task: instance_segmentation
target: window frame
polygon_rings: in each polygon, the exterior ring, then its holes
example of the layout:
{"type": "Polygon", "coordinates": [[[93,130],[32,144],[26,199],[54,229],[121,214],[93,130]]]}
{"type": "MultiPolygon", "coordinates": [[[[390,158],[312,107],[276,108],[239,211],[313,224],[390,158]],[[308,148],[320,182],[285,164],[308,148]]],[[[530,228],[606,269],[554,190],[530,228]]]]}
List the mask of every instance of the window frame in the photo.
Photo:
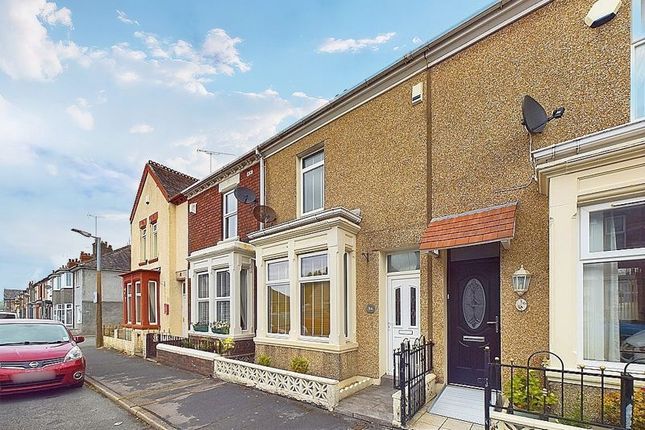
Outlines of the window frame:
{"type": "Polygon", "coordinates": [[[195,293],[195,305],[196,303],[195,313],[196,321],[193,321],[192,324],[199,324],[203,322],[199,320],[199,304],[205,302],[208,304],[208,321],[205,321],[210,330],[211,318],[210,300],[211,294],[211,290],[210,274],[208,271],[196,272],[196,280],[195,284],[196,288],[195,293]],[[207,280],[207,286],[206,290],[208,295],[204,298],[199,298],[199,280],[201,276],[205,276],[207,280]]]}
{"type": "Polygon", "coordinates": [[[214,274],[215,284],[213,302],[215,312],[214,313],[215,320],[214,318],[213,322],[224,321],[220,319],[218,308],[218,303],[223,302],[229,302],[229,318],[228,322],[230,327],[233,325],[231,319],[231,308],[232,304],[231,297],[232,284],[231,279],[231,274],[228,267],[214,270],[214,274]],[[218,296],[219,276],[220,273],[228,273],[228,296],[218,296]]]}
{"type": "Polygon", "coordinates": [[[324,148],[322,148],[302,156],[299,159],[299,189],[300,193],[299,200],[300,198],[299,206],[301,215],[306,215],[318,212],[324,210],[325,200],[325,152],[324,148]],[[322,188],[321,192],[322,198],[321,207],[309,211],[305,211],[305,198],[304,177],[307,172],[317,169],[317,168],[322,167],[322,179],[321,184],[322,188]],[[323,153],[323,160],[306,167],[303,166],[305,160],[318,154],[323,153]]]}
{"type": "MultiPolygon", "coordinates": [[[[645,111],[642,116],[637,116],[633,98],[634,80],[634,71],[636,64],[636,49],[644,45],[645,43],[645,28],[642,35],[638,38],[634,38],[635,28],[634,21],[636,14],[636,9],[633,5],[637,2],[642,0],[631,1],[632,12],[632,16],[630,20],[630,93],[630,120],[633,122],[645,118],[645,111]]],[[[641,4],[641,9],[645,5],[641,4]]]]}
{"type": "Polygon", "coordinates": [[[141,286],[141,280],[135,281],[134,302],[134,316],[135,324],[140,325],[142,324],[142,318],[143,308],[141,286]],[[140,304],[139,309],[137,309],[137,304],[140,304]]]}
{"type": "Polygon", "coordinates": [[[67,326],[73,326],[74,320],[74,313],[73,304],[71,303],[64,303],[63,309],[64,325],[67,326]],[[70,317],[71,321],[68,321],[68,316],[67,312],[70,311],[71,313],[70,317]]]}
{"type": "Polygon", "coordinates": [[[293,295],[290,276],[291,266],[289,258],[278,258],[265,261],[265,285],[267,296],[266,305],[267,323],[266,332],[268,337],[288,338],[291,333],[292,312],[291,305],[292,293],[293,295]],[[269,292],[271,287],[277,285],[287,285],[289,296],[289,326],[286,333],[276,333],[271,331],[270,293],[269,292]],[[269,280],[269,265],[277,263],[287,262],[287,277],[277,280],[269,280]]]}
{"type": "MultiPolygon", "coordinates": [[[[585,264],[605,263],[610,262],[640,260],[645,259],[645,248],[635,248],[622,250],[589,252],[589,214],[593,212],[631,205],[637,205],[645,202],[645,198],[641,197],[636,198],[618,199],[603,203],[586,205],[578,207],[579,219],[578,233],[579,237],[579,252],[577,268],[577,309],[578,313],[577,322],[578,338],[576,342],[577,349],[580,353],[580,361],[584,364],[593,368],[599,368],[603,366],[609,370],[622,371],[626,363],[613,361],[589,359],[585,359],[584,324],[584,268],[585,264]]],[[[645,371],[645,363],[632,363],[634,370],[641,372],[645,371]]],[[[645,43],[645,38],[642,38],[643,43],[645,43]]]]}
{"type": "Polygon", "coordinates": [[[148,298],[147,302],[148,314],[148,325],[158,325],[159,316],[158,301],[159,303],[158,297],[158,293],[159,293],[157,281],[153,280],[148,280],[147,286],[148,290],[148,298]],[[151,284],[153,285],[154,295],[154,303],[151,302],[151,296],[150,294],[151,284]],[[150,311],[154,309],[155,317],[154,322],[151,318],[150,311]]]}
{"type": "Polygon", "coordinates": [[[331,288],[331,277],[329,271],[329,261],[330,259],[328,250],[299,254],[297,260],[298,282],[299,320],[301,329],[298,334],[299,339],[307,341],[324,342],[328,342],[331,335],[331,321],[332,317],[331,298],[332,293],[331,288]],[[315,336],[302,334],[303,322],[304,320],[302,312],[303,299],[302,288],[304,283],[328,282],[328,291],[330,300],[329,307],[329,335],[325,336],[315,336]],[[302,276],[302,260],[305,258],[319,256],[321,255],[326,256],[327,268],[327,275],[302,276]]]}
{"type": "Polygon", "coordinates": [[[223,234],[222,236],[224,240],[232,239],[238,237],[238,207],[237,200],[234,194],[234,190],[231,190],[222,194],[222,206],[223,234]],[[228,196],[232,196],[232,199],[235,203],[235,208],[232,212],[227,212],[227,200],[228,196]],[[234,217],[234,234],[229,237],[228,232],[227,223],[234,217]]]}
{"type": "Polygon", "coordinates": [[[140,248],[139,257],[141,262],[145,262],[147,259],[147,226],[143,226],[145,227],[140,228],[140,244],[139,242],[140,248]]]}
{"type": "Polygon", "coordinates": [[[132,282],[130,282],[126,284],[126,320],[127,324],[131,324],[133,323],[132,318],[132,306],[133,302],[132,301],[133,295],[132,286],[132,282]]]}
{"type": "Polygon", "coordinates": [[[151,223],[151,258],[153,259],[158,258],[159,255],[158,250],[158,226],[157,222],[153,222],[155,223],[151,223]]]}

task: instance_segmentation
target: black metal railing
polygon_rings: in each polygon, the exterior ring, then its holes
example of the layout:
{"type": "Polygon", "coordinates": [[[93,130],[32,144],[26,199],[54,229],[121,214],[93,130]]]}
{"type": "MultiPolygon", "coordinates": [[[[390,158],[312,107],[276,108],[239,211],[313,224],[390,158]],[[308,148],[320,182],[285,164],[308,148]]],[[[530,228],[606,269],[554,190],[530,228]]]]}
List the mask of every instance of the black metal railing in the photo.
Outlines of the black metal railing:
{"type": "Polygon", "coordinates": [[[596,369],[589,369],[580,364],[576,370],[565,368],[563,360],[556,354],[548,351],[539,351],[530,355],[525,365],[517,364],[512,360],[508,363],[501,363],[498,357],[491,360],[489,349],[485,349],[486,368],[485,389],[485,428],[490,430],[490,409],[511,414],[517,414],[536,419],[587,428],[598,427],[622,429],[645,430],[645,374],[634,375],[628,372],[631,364],[644,361],[638,359],[626,364],[622,370],[610,370],[603,366],[596,369]],[[502,390],[494,389],[494,381],[498,381],[502,390]],[[635,381],[639,387],[634,389],[635,381]]]}
{"type": "Polygon", "coordinates": [[[422,336],[412,342],[406,339],[401,344],[400,348],[396,349],[393,354],[394,376],[394,388],[400,390],[401,394],[401,425],[404,426],[423,406],[426,402],[426,388],[425,375],[432,371],[432,353],[433,341],[426,341],[425,337],[422,336]]]}

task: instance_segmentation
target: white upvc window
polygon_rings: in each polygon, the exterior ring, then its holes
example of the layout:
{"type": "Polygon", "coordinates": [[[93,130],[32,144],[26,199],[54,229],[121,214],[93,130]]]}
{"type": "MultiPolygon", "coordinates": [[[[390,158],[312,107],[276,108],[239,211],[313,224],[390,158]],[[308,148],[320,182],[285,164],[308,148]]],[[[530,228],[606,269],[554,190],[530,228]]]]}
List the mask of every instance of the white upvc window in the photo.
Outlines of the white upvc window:
{"type": "Polygon", "coordinates": [[[82,309],[81,305],[77,305],[75,306],[76,312],[76,323],[78,324],[82,324],[82,309]]]}
{"type": "Polygon", "coordinates": [[[148,281],[148,314],[149,324],[157,324],[158,298],[157,281],[148,281]]]}
{"type": "Polygon", "coordinates": [[[208,271],[203,273],[197,273],[197,295],[196,299],[197,307],[197,323],[201,325],[202,324],[208,325],[210,321],[209,310],[210,305],[209,298],[210,294],[209,289],[209,275],[208,271]]]}
{"type": "Polygon", "coordinates": [[[54,306],[54,319],[57,321],[63,322],[63,305],[61,304],[57,304],[55,305],[54,306]]]}
{"type": "Polygon", "coordinates": [[[328,338],[330,331],[330,321],[331,317],[330,300],[330,281],[328,267],[328,259],[327,252],[322,253],[306,254],[299,257],[300,314],[301,335],[307,337],[328,338]]]}
{"type": "Polygon", "coordinates": [[[60,276],[56,276],[52,278],[53,288],[55,290],[59,290],[61,289],[60,276]]]}
{"type": "Polygon", "coordinates": [[[145,227],[140,229],[140,261],[146,261],[147,257],[147,228],[145,227]]]}
{"type": "Polygon", "coordinates": [[[127,323],[132,323],[132,313],[131,309],[132,301],[132,285],[133,284],[129,283],[126,286],[126,319],[127,323]]]}
{"type": "Polygon", "coordinates": [[[249,276],[249,269],[243,267],[240,272],[239,288],[240,294],[240,328],[243,332],[248,329],[249,293],[249,288],[248,284],[249,276]]]}
{"type": "Polygon", "coordinates": [[[224,239],[233,238],[237,236],[237,200],[234,195],[234,191],[230,191],[223,195],[223,234],[224,239]]]}
{"type": "Polygon", "coordinates": [[[627,362],[635,358],[645,358],[645,199],[619,201],[580,208],[580,246],[580,268],[582,289],[581,293],[583,313],[582,318],[582,349],[585,360],[597,363],[627,362]]]}
{"type": "Polygon", "coordinates": [[[153,259],[158,258],[158,226],[157,222],[151,224],[151,258],[153,259]]]}
{"type": "Polygon", "coordinates": [[[142,318],[142,300],[141,287],[141,283],[142,282],[139,281],[135,282],[135,321],[137,324],[141,324],[142,318]]]}
{"type": "Polygon", "coordinates": [[[72,288],[73,286],[73,275],[71,272],[67,272],[64,274],[64,278],[65,282],[64,288],[72,288]]]}
{"type": "Polygon", "coordinates": [[[290,330],[290,291],[289,268],[289,261],[285,259],[270,261],[266,263],[266,271],[268,326],[267,333],[276,334],[289,334],[290,330]]]}
{"type": "Polygon", "coordinates": [[[323,209],[324,203],[324,149],[309,155],[301,158],[300,169],[300,194],[301,200],[300,205],[302,215],[323,209]]]}
{"type": "Polygon", "coordinates": [[[645,0],[632,0],[632,27],[631,70],[631,114],[632,120],[636,120],[645,117],[645,14],[645,0]]]}
{"type": "Polygon", "coordinates": [[[64,324],[68,326],[72,326],[73,324],[73,306],[70,302],[65,304],[64,313],[64,324]]]}
{"type": "Polygon", "coordinates": [[[223,324],[228,324],[230,327],[230,311],[231,299],[230,295],[231,289],[231,280],[229,270],[217,270],[215,273],[216,284],[214,301],[215,305],[215,322],[223,324]]]}

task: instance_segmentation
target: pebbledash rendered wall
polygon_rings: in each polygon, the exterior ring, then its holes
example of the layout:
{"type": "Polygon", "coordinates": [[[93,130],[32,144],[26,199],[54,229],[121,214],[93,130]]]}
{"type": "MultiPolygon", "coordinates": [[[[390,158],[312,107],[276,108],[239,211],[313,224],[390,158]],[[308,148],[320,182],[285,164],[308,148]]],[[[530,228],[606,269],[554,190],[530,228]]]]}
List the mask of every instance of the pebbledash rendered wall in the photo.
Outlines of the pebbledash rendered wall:
{"type": "MultiPolygon", "coordinates": [[[[501,358],[505,361],[512,359],[522,363],[534,350],[549,349],[548,198],[539,193],[535,181],[527,186],[534,172],[529,160],[529,140],[521,122],[521,102],[525,93],[533,96],[549,111],[559,106],[567,108],[564,117],[549,123],[542,134],[533,136],[533,148],[544,147],[629,121],[630,67],[630,2],[624,2],[618,16],[606,25],[591,30],[582,20],[593,2],[586,0],[556,0],[432,68],[428,75],[430,128],[429,143],[432,161],[431,214],[436,217],[518,200],[516,231],[509,250],[501,249],[501,358]],[[521,313],[514,308],[517,297],[511,286],[512,273],[522,265],[533,274],[529,292],[524,296],[528,302],[528,309],[521,313]]],[[[442,252],[440,258],[432,258],[432,336],[436,343],[434,349],[435,370],[442,379],[446,373],[446,253],[442,252]]]]}
{"type": "MultiPolygon", "coordinates": [[[[417,250],[420,236],[427,224],[426,186],[427,160],[426,129],[426,102],[411,104],[411,89],[414,84],[426,81],[425,73],[420,73],[278,152],[266,158],[266,203],[277,212],[277,224],[297,217],[297,161],[300,153],[323,142],[325,154],[325,208],[342,207],[351,210],[360,208],[362,220],[357,238],[356,261],[356,329],[358,350],[340,354],[285,347],[256,344],[256,354],[265,353],[272,357],[275,366],[287,369],[292,356],[301,355],[309,359],[312,374],[341,380],[357,375],[379,378],[385,371],[385,359],[392,359],[391,354],[385,353],[385,306],[380,305],[385,298],[381,260],[387,251],[403,249],[417,250]],[[377,305],[376,312],[369,314],[366,310],[368,304],[377,305]]],[[[421,256],[421,332],[428,334],[428,282],[427,257],[421,256]]]]}

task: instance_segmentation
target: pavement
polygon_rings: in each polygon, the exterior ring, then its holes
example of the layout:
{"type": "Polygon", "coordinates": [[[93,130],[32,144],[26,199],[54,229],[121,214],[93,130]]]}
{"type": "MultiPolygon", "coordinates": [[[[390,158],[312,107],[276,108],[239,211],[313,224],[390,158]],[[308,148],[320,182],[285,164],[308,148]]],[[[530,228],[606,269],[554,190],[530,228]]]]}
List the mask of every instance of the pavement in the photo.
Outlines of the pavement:
{"type": "Polygon", "coordinates": [[[108,349],[95,349],[92,338],[88,338],[81,346],[88,362],[86,382],[110,399],[129,411],[154,428],[163,429],[292,429],[304,430],[317,429],[359,430],[377,428],[363,421],[321,409],[316,406],[212,378],[205,377],[137,357],[130,357],[108,349]]]}
{"type": "Polygon", "coordinates": [[[0,398],[0,428],[8,430],[37,430],[44,429],[51,430],[66,429],[106,429],[131,430],[150,429],[149,425],[134,416],[114,403],[107,401],[105,397],[85,385],[81,388],[51,390],[33,393],[8,396],[0,398]]]}

